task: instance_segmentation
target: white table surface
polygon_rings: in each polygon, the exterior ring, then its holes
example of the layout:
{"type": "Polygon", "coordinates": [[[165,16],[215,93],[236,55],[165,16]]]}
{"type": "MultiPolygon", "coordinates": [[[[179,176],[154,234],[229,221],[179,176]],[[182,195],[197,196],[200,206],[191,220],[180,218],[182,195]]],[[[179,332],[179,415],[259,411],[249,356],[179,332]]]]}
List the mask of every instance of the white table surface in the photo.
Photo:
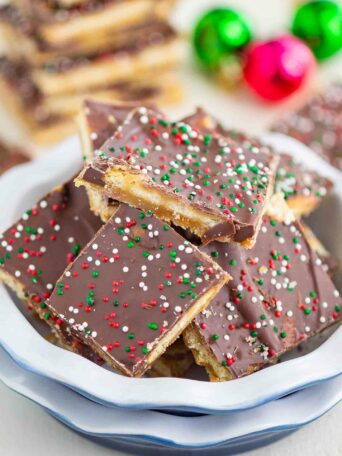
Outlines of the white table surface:
{"type": "MultiPolygon", "coordinates": [[[[71,431],[52,418],[36,405],[10,391],[0,383],[0,456],[18,456],[24,454],[28,456],[57,456],[61,455],[86,456],[102,456],[123,454],[96,445],[71,431]]],[[[203,105],[229,125],[256,133],[266,129],[271,122],[284,111],[299,103],[304,96],[305,91],[283,104],[273,105],[263,104],[251,97],[245,89],[232,93],[227,93],[194,73],[190,62],[183,72],[186,96],[182,105],[170,110],[172,114],[179,115],[187,113],[196,105],[203,105]]],[[[271,446],[248,453],[251,456],[332,456],[342,456],[342,403],[322,418],[287,438],[271,446]]],[[[249,15],[256,35],[266,37],[286,29],[295,0],[240,0],[218,1],[214,4],[225,4],[240,8],[249,15]]],[[[181,0],[175,15],[178,25],[185,30],[201,9],[204,9],[213,4],[213,0],[181,0]]],[[[330,81],[342,78],[342,55],[331,60],[320,67],[311,85],[307,90],[325,85],[330,81]]],[[[0,112],[0,129],[2,134],[15,141],[23,137],[4,112],[0,112]]]]}

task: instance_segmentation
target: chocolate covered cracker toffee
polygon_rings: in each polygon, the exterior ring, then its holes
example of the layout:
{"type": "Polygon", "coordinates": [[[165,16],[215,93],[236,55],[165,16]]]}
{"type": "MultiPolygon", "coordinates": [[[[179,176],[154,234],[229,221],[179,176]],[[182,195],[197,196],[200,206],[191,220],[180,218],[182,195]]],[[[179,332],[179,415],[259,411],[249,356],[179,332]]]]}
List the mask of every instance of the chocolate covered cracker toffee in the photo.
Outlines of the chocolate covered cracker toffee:
{"type": "Polygon", "coordinates": [[[342,317],[340,296],[324,269],[321,259],[315,254],[308,243],[298,222],[279,222],[268,216],[264,216],[257,243],[252,250],[246,250],[235,244],[212,243],[200,249],[212,257],[232,278],[211,303],[185,331],[184,338],[186,343],[193,351],[197,363],[205,366],[211,379],[215,381],[228,380],[246,375],[276,361],[278,356],[300,344],[337,321],[342,317]]]}
{"type": "Polygon", "coordinates": [[[258,147],[249,148],[230,146],[224,137],[204,134],[184,122],[170,123],[158,112],[144,108],[139,108],[120,126],[112,137],[101,147],[92,163],[78,177],[77,184],[105,193],[112,198],[124,201],[134,206],[154,210],[156,215],[196,234],[206,243],[214,239],[240,242],[249,248],[254,244],[262,214],[273,189],[273,179],[278,158],[262,151],[258,147]]]}
{"type": "Polygon", "coordinates": [[[82,189],[76,189],[74,184],[70,182],[58,188],[39,201],[37,205],[24,213],[21,219],[0,236],[0,279],[17,293],[18,297],[27,302],[49,323],[57,328],[63,323],[58,320],[47,310],[45,301],[50,295],[58,278],[70,262],[74,260],[80,251],[102,225],[101,221],[89,209],[86,192],[82,189]]]}
{"type": "Polygon", "coordinates": [[[75,262],[64,272],[47,304],[50,311],[67,324],[72,332],[101,356],[113,367],[130,376],[141,376],[178,336],[191,321],[210,301],[229,278],[216,263],[204,255],[167,225],[158,219],[150,212],[146,213],[122,204],[115,214],[86,247],[75,262]]]}

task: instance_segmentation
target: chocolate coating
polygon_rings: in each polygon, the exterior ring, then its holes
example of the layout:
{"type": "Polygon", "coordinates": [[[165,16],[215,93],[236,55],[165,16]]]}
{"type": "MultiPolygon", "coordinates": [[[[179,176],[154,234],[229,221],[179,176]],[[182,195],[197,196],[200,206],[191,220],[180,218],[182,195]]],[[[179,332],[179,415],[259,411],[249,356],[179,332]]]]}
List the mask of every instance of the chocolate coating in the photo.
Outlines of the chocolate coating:
{"type": "Polygon", "coordinates": [[[225,270],[229,273],[232,279],[220,292],[211,303],[195,320],[195,326],[200,333],[203,340],[218,362],[227,368],[234,377],[240,377],[265,366],[276,357],[289,350],[341,319],[341,299],[323,266],[322,262],[309,246],[298,223],[281,223],[264,216],[257,242],[251,250],[246,250],[235,244],[212,243],[200,249],[211,256],[225,270]]]}
{"type": "Polygon", "coordinates": [[[147,354],[159,345],[170,330],[180,323],[184,316],[203,294],[222,281],[223,271],[173,230],[151,214],[147,214],[126,205],[121,205],[116,213],[87,246],[75,262],[69,266],[59,281],[48,303],[49,308],[70,326],[74,334],[91,346],[101,355],[105,353],[112,364],[128,375],[141,375],[149,366],[146,360],[147,354]]]}

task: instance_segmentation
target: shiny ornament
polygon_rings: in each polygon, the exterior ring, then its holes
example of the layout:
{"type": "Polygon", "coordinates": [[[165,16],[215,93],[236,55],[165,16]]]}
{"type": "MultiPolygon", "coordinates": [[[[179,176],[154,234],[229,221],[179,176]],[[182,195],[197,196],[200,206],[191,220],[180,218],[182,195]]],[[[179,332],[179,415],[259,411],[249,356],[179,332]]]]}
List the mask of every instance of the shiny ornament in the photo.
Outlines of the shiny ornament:
{"type": "Polygon", "coordinates": [[[296,38],[291,36],[283,36],[273,40],[255,43],[246,50],[243,74],[246,82],[256,93],[266,100],[275,101],[284,99],[292,94],[304,84],[315,66],[315,59],[311,51],[303,42],[296,38]]]}
{"type": "Polygon", "coordinates": [[[251,41],[251,33],[248,25],[245,21],[242,16],[233,10],[226,8],[217,8],[206,13],[198,22],[194,31],[193,44],[196,53],[203,65],[208,69],[214,71],[220,68],[226,56],[239,51],[251,41]]]}
{"type": "Polygon", "coordinates": [[[337,53],[342,47],[342,7],[338,4],[332,1],[325,0],[309,1],[298,8],[293,19],[292,26],[292,33],[306,42],[318,59],[325,59],[337,53]]]}

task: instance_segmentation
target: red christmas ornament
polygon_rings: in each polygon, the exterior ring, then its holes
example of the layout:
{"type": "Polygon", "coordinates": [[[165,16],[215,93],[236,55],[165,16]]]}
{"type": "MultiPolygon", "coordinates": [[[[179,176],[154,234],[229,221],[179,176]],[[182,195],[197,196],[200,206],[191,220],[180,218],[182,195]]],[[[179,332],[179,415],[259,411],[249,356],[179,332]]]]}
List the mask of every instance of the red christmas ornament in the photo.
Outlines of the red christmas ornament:
{"type": "Polygon", "coordinates": [[[271,101],[277,101],[285,98],[292,94],[302,86],[306,81],[315,67],[315,59],[311,51],[303,42],[296,38],[291,36],[283,36],[278,38],[267,41],[254,43],[246,51],[243,72],[245,80],[250,87],[260,96],[265,99],[271,101]]]}

